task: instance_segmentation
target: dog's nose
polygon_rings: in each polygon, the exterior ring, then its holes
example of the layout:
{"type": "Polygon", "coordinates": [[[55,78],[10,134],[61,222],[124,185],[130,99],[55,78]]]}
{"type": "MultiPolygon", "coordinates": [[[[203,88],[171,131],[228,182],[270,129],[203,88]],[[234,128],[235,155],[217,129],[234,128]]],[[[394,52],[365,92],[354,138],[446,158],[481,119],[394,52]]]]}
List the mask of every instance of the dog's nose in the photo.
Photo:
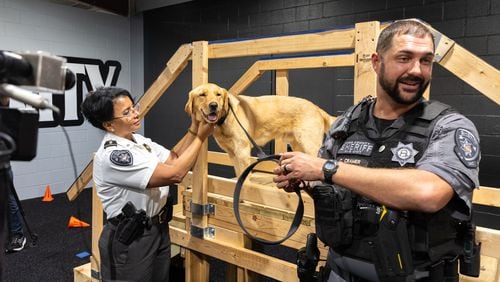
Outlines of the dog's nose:
{"type": "Polygon", "coordinates": [[[216,102],[212,102],[209,104],[209,108],[211,112],[213,112],[217,110],[218,104],[216,102]]]}

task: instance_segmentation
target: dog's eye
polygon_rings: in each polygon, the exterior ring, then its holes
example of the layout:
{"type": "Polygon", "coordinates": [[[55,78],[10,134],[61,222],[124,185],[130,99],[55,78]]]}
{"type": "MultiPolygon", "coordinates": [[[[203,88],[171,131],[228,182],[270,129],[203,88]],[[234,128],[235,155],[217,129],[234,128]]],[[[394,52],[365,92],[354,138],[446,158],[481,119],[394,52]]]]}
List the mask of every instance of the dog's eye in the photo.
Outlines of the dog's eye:
{"type": "Polygon", "coordinates": [[[216,96],[222,96],[222,94],[221,93],[217,93],[216,96]]]}
{"type": "Polygon", "coordinates": [[[199,97],[204,97],[207,95],[205,93],[201,93],[200,92],[199,97]]]}

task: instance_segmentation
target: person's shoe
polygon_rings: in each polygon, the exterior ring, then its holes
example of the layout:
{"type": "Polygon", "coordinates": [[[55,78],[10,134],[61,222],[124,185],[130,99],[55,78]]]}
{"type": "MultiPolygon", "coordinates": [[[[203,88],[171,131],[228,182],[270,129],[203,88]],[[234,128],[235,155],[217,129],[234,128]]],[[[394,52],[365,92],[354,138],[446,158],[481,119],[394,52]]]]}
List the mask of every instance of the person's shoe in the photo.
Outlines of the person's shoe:
{"type": "Polygon", "coordinates": [[[26,242],[27,241],[25,236],[21,235],[20,236],[16,236],[12,237],[7,247],[6,246],[6,251],[7,253],[12,252],[18,252],[24,249],[26,242]]]}

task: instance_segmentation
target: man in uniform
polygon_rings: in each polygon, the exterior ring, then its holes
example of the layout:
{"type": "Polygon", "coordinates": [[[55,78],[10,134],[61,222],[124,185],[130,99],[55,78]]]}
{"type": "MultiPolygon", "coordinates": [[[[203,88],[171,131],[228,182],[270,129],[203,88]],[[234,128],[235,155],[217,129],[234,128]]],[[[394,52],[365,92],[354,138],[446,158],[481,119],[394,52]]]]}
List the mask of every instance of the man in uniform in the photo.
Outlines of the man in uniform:
{"type": "Polygon", "coordinates": [[[435,45],[433,35],[425,25],[415,20],[402,20],[393,23],[381,32],[376,50],[371,59],[373,67],[378,77],[375,99],[367,98],[344,113],[333,125],[317,157],[295,152],[283,153],[279,165],[274,171],[276,185],[289,191],[296,179],[324,182],[308,190],[315,202],[316,230],[319,238],[330,247],[327,262],[326,280],[332,281],[458,281],[458,257],[463,254],[465,237],[473,235],[474,230],[470,225],[473,189],[479,187],[478,172],[480,157],[478,133],[472,122],[446,105],[438,102],[425,101],[422,96],[431,79],[435,45]]]}

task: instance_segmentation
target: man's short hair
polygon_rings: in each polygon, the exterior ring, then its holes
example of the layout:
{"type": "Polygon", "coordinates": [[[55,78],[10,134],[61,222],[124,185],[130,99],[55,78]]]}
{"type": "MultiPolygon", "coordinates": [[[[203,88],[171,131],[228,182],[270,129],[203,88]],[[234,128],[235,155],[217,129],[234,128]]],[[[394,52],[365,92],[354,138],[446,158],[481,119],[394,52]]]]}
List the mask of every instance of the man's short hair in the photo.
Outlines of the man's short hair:
{"type": "Polygon", "coordinates": [[[426,26],[424,22],[416,19],[407,19],[403,20],[399,20],[394,22],[384,29],[382,31],[379,36],[376,48],[376,52],[380,54],[386,52],[392,45],[393,39],[395,35],[402,35],[407,34],[422,38],[428,36],[432,39],[433,45],[434,50],[435,46],[434,36],[430,29],[426,26]]]}

